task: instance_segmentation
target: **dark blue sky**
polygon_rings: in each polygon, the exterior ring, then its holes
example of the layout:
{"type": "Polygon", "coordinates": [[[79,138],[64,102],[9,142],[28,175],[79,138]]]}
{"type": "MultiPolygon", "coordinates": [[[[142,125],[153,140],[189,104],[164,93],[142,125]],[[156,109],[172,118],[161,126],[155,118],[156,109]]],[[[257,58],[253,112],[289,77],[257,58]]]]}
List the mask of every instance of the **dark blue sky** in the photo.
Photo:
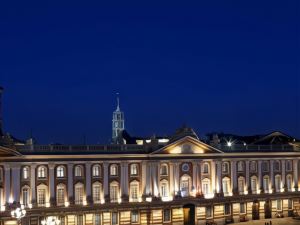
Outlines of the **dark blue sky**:
{"type": "Polygon", "coordinates": [[[121,107],[125,112],[127,130],[134,135],[169,134],[183,124],[187,124],[195,129],[200,136],[213,131],[221,131],[242,134],[266,133],[275,130],[280,130],[300,138],[300,96],[299,59],[300,43],[299,30],[300,26],[299,3],[292,1],[200,1],[193,3],[185,1],[133,2],[124,1],[120,2],[110,1],[110,5],[85,1],[68,3],[13,1],[1,1],[0,6],[0,85],[5,86],[4,103],[4,114],[5,130],[22,139],[28,138],[31,128],[34,135],[40,143],[58,142],[65,143],[82,143],[84,133],[89,143],[106,143],[111,135],[111,115],[115,107],[115,92],[121,92],[121,107]]]}

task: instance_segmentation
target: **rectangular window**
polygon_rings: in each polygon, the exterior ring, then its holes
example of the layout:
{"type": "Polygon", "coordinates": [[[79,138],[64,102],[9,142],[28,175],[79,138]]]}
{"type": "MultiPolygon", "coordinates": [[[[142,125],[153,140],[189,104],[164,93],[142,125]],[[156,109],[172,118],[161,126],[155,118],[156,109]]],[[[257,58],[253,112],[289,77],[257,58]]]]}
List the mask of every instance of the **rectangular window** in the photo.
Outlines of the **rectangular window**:
{"type": "Polygon", "coordinates": [[[282,210],[281,204],[281,200],[277,200],[277,208],[276,206],[277,210],[281,210],[280,211],[282,210]]]}
{"type": "Polygon", "coordinates": [[[163,222],[170,222],[171,220],[171,210],[169,209],[164,209],[163,212],[163,222]]]}
{"type": "MultiPolygon", "coordinates": [[[[24,187],[22,195],[23,199],[23,204],[26,208],[28,206],[29,202],[29,191],[26,187],[25,189],[24,187]]],[[[1,195],[0,197],[1,199],[1,195]]]]}
{"type": "Polygon", "coordinates": [[[288,199],[288,209],[293,209],[293,200],[292,199],[288,199]]]}
{"type": "Polygon", "coordinates": [[[118,223],[118,213],[117,212],[113,212],[112,215],[112,225],[117,225],[118,223]]]}
{"type": "Polygon", "coordinates": [[[83,188],[81,187],[76,187],[75,192],[75,204],[83,204],[83,188]]]}
{"type": "Polygon", "coordinates": [[[211,218],[212,216],[212,207],[211,206],[207,206],[206,209],[206,218],[211,218]]]}
{"type": "Polygon", "coordinates": [[[240,203],[240,213],[242,214],[246,213],[246,210],[245,203],[240,203]]]}
{"type": "Polygon", "coordinates": [[[138,223],[139,221],[139,212],[135,210],[131,212],[131,223],[138,223]]]}
{"type": "Polygon", "coordinates": [[[118,186],[112,185],[111,184],[110,191],[110,196],[111,202],[117,202],[118,200],[118,186]]]}
{"type": "Polygon", "coordinates": [[[38,206],[45,206],[45,197],[46,193],[45,189],[38,189],[38,206]]]}
{"type": "Polygon", "coordinates": [[[101,215],[99,214],[95,214],[95,220],[94,218],[95,222],[94,224],[97,225],[101,225],[101,215]]]}
{"type": "Polygon", "coordinates": [[[83,225],[83,215],[78,215],[77,218],[77,224],[75,225],[83,225]]]}
{"type": "Polygon", "coordinates": [[[138,185],[134,184],[132,185],[131,186],[131,191],[130,189],[131,193],[131,197],[132,201],[138,201],[138,185]]]}
{"type": "Polygon", "coordinates": [[[65,201],[64,196],[64,188],[60,188],[60,186],[57,190],[57,205],[59,206],[64,205],[64,199],[65,201]]]}
{"type": "Polygon", "coordinates": [[[100,185],[94,185],[93,188],[93,199],[94,203],[100,203],[100,198],[101,190],[100,185]]]}
{"type": "Polygon", "coordinates": [[[59,224],[61,225],[65,225],[65,217],[64,216],[60,216],[59,218],[60,222],[59,224]]]}
{"type": "Polygon", "coordinates": [[[225,204],[224,207],[224,213],[225,215],[229,215],[230,213],[230,204],[225,204]]]}

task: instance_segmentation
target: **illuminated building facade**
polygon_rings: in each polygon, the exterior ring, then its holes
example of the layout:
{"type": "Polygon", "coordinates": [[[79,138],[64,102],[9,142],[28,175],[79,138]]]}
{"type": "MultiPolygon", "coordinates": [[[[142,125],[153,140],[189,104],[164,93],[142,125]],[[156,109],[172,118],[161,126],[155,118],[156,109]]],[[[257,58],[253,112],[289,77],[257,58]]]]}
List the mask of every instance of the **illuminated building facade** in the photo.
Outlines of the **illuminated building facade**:
{"type": "Polygon", "coordinates": [[[290,136],[277,132],[262,136],[243,137],[220,135],[213,135],[205,141],[199,139],[191,128],[183,127],[170,137],[142,139],[130,137],[125,131],[120,134],[124,144],[96,145],[37,145],[32,141],[24,143],[19,142],[8,135],[2,135],[0,150],[0,225],[12,225],[18,223],[10,216],[10,211],[14,205],[23,205],[27,212],[21,222],[25,225],[38,225],[46,217],[53,216],[59,219],[63,225],[170,224],[186,225],[201,224],[212,221],[221,224],[231,221],[235,222],[275,217],[279,215],[290,216],[300,207],[299,183],[300,153],[299,142],[290,136]]]}

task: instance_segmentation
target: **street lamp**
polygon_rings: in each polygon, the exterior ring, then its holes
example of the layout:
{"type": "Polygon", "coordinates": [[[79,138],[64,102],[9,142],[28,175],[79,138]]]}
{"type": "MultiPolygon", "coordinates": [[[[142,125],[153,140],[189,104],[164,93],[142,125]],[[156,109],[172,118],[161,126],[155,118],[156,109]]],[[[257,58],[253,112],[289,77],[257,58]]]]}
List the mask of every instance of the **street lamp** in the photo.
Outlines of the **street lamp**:
{"type": "Polygon", "coordinates": [[[17,219],[18,220],[19,220],[25,216],[26,214],[26,210],[25,210],[23,205],[20,206],[22,207],[17,207],[16,209],[11,211],[11,215],[12,217],[17,219]]]}
{"type": "Polygon", "coordinates": [[[60,220],[56,217],[52,216],[50,216],[48,217],[40,222],[42,223],[40,224],[45,225],[58,225],[60,224],[60,220]]]}

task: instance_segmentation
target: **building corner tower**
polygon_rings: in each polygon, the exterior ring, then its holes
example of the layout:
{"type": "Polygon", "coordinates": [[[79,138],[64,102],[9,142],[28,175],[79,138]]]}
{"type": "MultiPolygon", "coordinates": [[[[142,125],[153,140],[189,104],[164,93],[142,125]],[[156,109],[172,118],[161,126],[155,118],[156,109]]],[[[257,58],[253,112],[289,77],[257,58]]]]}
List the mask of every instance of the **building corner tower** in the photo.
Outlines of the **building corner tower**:
{"type": "Polygon", "coordinates": [[[115,144],[122,144],[122,143],[119,138],[119,136],[121,133],[125,128],[125,123],[124,114],[120,109],[119,95],[118,97],[117,95],[117,107],[115,111],[113,112],[112,125],[112,143],[115,144]]]}
{"type": "Polygon", "coordinates": [[[2,94],[4,90],[3,87],[0,86],[0,137],[3,136],[4,132],[3,134],[3,123],[2,108],[2,94]]]}

